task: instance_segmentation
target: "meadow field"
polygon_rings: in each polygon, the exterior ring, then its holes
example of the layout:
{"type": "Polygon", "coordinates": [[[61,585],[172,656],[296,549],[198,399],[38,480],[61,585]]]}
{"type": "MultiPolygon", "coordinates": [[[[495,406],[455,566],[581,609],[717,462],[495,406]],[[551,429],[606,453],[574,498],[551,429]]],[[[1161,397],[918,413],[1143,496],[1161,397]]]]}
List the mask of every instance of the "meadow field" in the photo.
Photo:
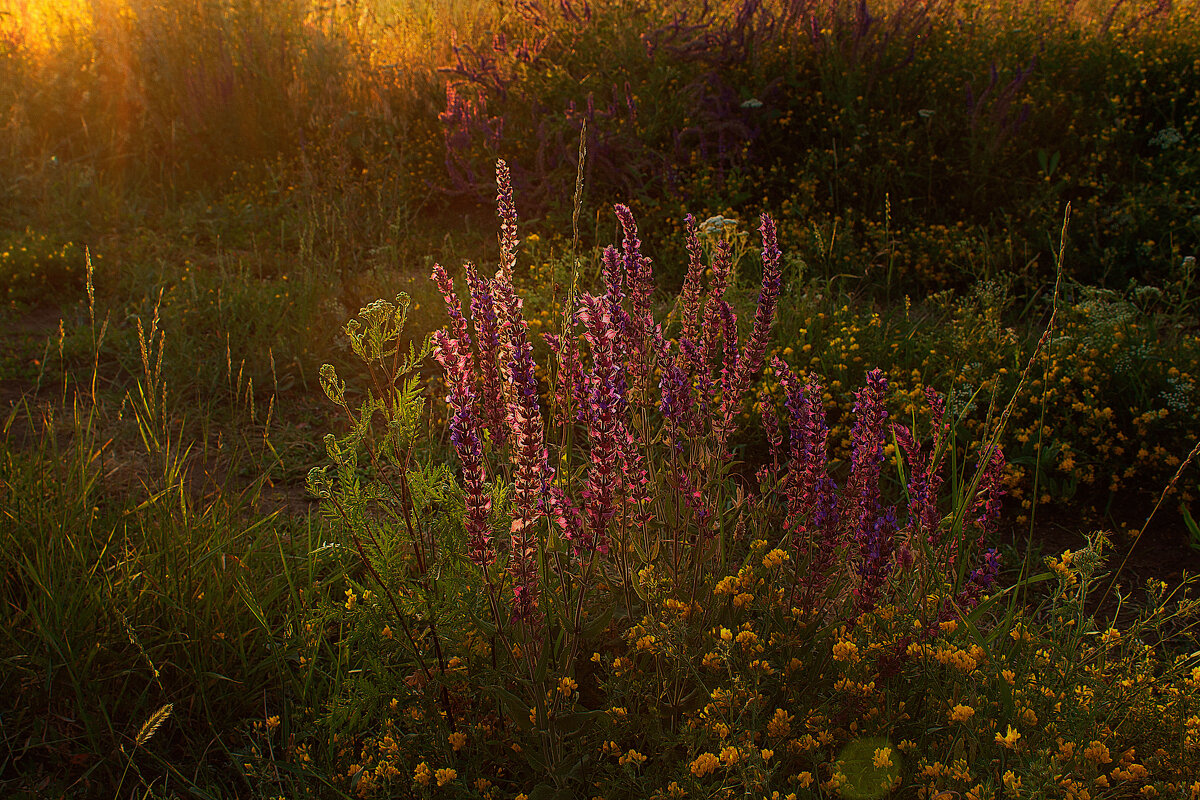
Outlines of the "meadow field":
{"type": "Polygon", "coordinates": [[[908,798],[1200,798],[1200,605],[1194,596],[1200,554],[1200,2],[1192,0],[233,0],[0,0],[0,795],[36,798],[908,798]]]}

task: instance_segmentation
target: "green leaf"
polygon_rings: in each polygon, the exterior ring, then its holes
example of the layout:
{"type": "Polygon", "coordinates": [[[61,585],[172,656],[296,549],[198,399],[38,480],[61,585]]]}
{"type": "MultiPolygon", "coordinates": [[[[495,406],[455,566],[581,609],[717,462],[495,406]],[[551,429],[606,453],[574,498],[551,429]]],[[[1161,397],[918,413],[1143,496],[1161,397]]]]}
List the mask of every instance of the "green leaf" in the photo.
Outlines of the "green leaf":
{"type": "Polygon", "coordinates": [[[598,616],[585,622],[582,627],[582,634],[587,639],[594,639],[606,630],[613,618],[615,607],[609,603],[601,612],[598,616]]]}
{"type": "Polygon", "coordinates": [[[552,784],[546,783],[541,783],[534,787],[528,795],[529,800],[557,800],[560,796],[559,792],[552,784]]]}
{"type": "Polygon", "coordinates": [[[529,705],[512,693],[500,687],[490,687],[489,691],[494,694],[511,722],[524,731],[532,730],[532,725],[529,720],[529,705]]]}
{"type": "Polygon", "coordinates": [[[565,736],[569,736],[578,733],[583,726],[596,719],[605,712],[598,710],[590,710],[564,714],[556,718],[554,724],[555,732],[565,736]]]}
{"type": "Polygon", "coordinates": [[[1179,509],[1189,533],[1189,547],[1194,550],[1200,551],[1200,526],[1190,512],[1190,510],[1185,504],[1180,504],[1179,509]]]}

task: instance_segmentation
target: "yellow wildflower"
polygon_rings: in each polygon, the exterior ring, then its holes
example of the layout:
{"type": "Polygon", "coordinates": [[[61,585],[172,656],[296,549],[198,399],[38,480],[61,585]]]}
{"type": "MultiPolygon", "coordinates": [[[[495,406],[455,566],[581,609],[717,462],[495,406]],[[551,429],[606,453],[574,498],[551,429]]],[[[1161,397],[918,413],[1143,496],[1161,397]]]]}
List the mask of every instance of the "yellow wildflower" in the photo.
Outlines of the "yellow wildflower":
{"type": "Polygon", "coordinates": [[[960,704],[953,707],[949,713],[949,718],[951,722],[955,722],[964,723],[970,720],[975,714],[975,710],[969,706],[960,704]]]}
{"type": "Polygon", "coordinates": [[[698,777],[704,777],[715,771],[720,764],[719,759],[714,754],[706,752],[697,757],[690,765],[690,770],[692,774],[698,777]]]}
{"type": "Polygon", "coordinates": [[[1002,735],[998,733],[995,736],[996,743],[1010,749],[1015,749],[1017,741],[1021,738],[1021,734],[1010,725],[1008,725],[1006,734],[1002,735]]]}

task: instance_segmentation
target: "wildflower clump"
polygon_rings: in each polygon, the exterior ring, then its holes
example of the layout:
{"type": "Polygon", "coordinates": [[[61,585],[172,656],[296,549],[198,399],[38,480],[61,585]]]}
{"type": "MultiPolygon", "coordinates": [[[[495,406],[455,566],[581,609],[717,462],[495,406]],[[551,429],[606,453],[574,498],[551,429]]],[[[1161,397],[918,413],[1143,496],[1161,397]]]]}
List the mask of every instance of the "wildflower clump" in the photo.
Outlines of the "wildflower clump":
{"type": "MultiPolygon", "coordinates": [[[[598,283],[567,294],[560,329],[544,337],[549,364],[541,369],[513,277],[520,267],[515,205],[503,163],[498,170],[501,229],[499,268],[489,277],[467,264],[465,299],[447,270],[436,264],[432,274],[446,305],[448,325],[404,358],[396,338],[404,304],[369,307],[347,333],[368,362],[416,363],[429,351],[443,370],[452,464],[438,468],[421,465],[414,435],[418,395],[406,376],[381,372],[348,437],[326,441],[336,470],[314,472],[311,482],[364,568],[335,608],[380,655],[361,694],[393,697],[380,728],[357,735],[344,754],[383,788],[408,774],[422,792],[486,784],[500,796],[604,789],[605,796],[680,797],[740,785],[773,797],[817,791],[867,797],[909,787],[981,797],[1003,785],[1031,786],[1050,758],[1087,766],[1089,778],[1148,786],[1150,769],[1114,712],[1122,701],[1148,713],[1154,658],[1125,631],[1094,631],[1077,593],[1095,582],[1099,544],[1050,565],[1059,588],[1046,609],[1025,615],[999,583],[1000,557],[990,541],[1005,492],[1005,455],[992,434],[974,454],[958,451],[945,397],[924,391],[929,429],[903,423],[889,406],[890,377],[874,368],[857,391],[844,453],[832,439],[822,378],[766,354],[782,286],[775,222],[761,218],[761,291],[752,322],[740,324],[729,298],[731,247],[719,241],[706,255],[695,219],[686,222],[688,265],[677,317],[656,317],[652,273],[631,209],[615,207],[623,239],[600,254],[598,283]],[[782,398],[758,397],[767,452],[751,468],[740,460],[738,445],[753,384],[766,366],[779,380],[782,398]],[[1073,619],[1070,642],[1057,643],[1050,633],[1059,617],[1073,619]],[[1056,678],[1070,659],[1066,647],[1096,656],[1056,678]],[[979,767],[995,758],[1016,770],[1010,780],[979,767]],[[1109,730],[1071,747],[1080,728],[1109,730]],[[1138,663],[1129,685],[1105,681],[1138,663]]],[[[345,385],[330,368],[321,375],[330,397],[347,408],[345,385]]],[[[1184,764],[1169,760],[1153,766],[1174,781],[1184,764]]]]}

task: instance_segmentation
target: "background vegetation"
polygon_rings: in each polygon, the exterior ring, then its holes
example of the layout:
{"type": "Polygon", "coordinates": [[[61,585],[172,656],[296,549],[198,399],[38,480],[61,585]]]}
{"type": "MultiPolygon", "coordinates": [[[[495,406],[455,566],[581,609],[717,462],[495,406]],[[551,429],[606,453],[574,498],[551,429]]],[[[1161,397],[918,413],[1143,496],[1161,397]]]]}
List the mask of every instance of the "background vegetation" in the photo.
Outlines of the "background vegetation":
{"type": "MultiPolygon", "coordinates": [[[[725,241],[734,265],[727,297],[747,336],[760,294],[758,214],[777,219],[783,294],[755,397],[782,404],[785,390],[771,357],[822,376],[834,475],[850,469],[855,397],[873,367],[884,370],[891,416],[928,431],[925,386],[946,396],[959,473],[995,431],[996,412],[1017,397],[1000,440],[1007,458],[1004,516],[990,540],[1004,556],[1000,584],[1032,603],[948,633],[989,653],[940,689],[940,731],[904,734],[901,714],[855,689],[882,747],[907,741],[920,751],[903,771],[901,793],[934,788],[986,796],[1049,774],[1051,797],[1186,793],[1187,764],[1156,755],[1181,748],[1120,738],[1142,715],[1180,715],[1177,742],[1194,758],[1191,712],[1174,702],[1194,664],[1172,660],[1191,629],[1165,609],[1175,589],[1140,591],[1128,603],[1073,594],[1099,567],[1057,558],[1058,593],[1028,582],[1043,552],[1080,547],[1092,528],[1110,529],[1123,576],[1180,582],[1200,549],[1196,466],[1185,463],[1200,434],[1197,244],[1200,239],[1200,11],[1194,3],[749,0],[708,5],[672,0],[372,2],[120,0],[46,4],[13,0],[0,9],[0,520],[5,627],[0,644],[0,786],[34,794],[366,794],[367,730],[422,707],[410,653],[377,638],[389,618],[361,598],[373,585],[336,524],[318,513],[303,478],[329,458],[321,437],[347,424],[321,393],[320,365],[333,363],[357,405],[371,373],[337,331],[364,306],[402,290],[411,296],[405,337],[417,343],[448,320],[430,269],[473,259],[487,275],[496,270],[495,159],[507,159],[522,219],[515,284],[540,366],[553,363],[541,333],[560,331],[569,290],[603,291],[600,247],[622,241],[612,203],[631,206],[657,281],[652,313],[677,332],[676,296],[688,273],[685,214],[695,214],[707,255],[725,241]],[[953,708],[993,703],[1020,719],[1005,671],[1042,675],[1067,651],[1053,623],[1064,612],[1123,650],[1098,673],[1030,694],[1095,692],[1111,676],[1138,689],[1023,750],[1010,780],[974,750],[1006,729],[960,732],[953,708]],[[998,640],[1029,647],[1006,665],[993,651],[998,640]],[[1060,284],[1054,292],[1064,208],[1070,203],[1060,284]],[[1046,659],[1024,634],[1045,623],[1046,659]]],[[[866,722],[822,706],[838,679],[868,685],[876,675],[846,653],[867,649],[885,619],[806,639],[822,688],[776,701],[814,736],[811,749],[793,720],[781,746],[762,746],[774,710],[738,706],[744,741],[620,738],[621,715],[588,721],[577,752],[614,761],[599,794],[718,791],[758,783],[770,791],[835,793],[835,764],[866,722]],[[773,773],[764,754],[796,739],[812,766],[773,773]],[[661,749],[673,766],[638,772],[661,749]]],[[[412,732],[387,791],[517,795],[547,778],[522,758],[467,749],[487,788],[439,777],[461,748],[412,732]]],[[[655,716],[615,698],[646,692],[646,676],[617,667],[641,618],[627,607],[594,671],[542,675],[578,683],[555,702],[655,716]]],[[[413,456],[456,469],[441,370],[422,364],[427,410],[413,456]]],[[[757,403],[748,403],[730,446],[748,476],[770,459],[757,403]]],[[[1060,698],[1028,710],[1044,722],[1060,698]]],[[[532,748],[513,727],[504,746],[532,748]]],[[[764,557],[748,539],[737,557],[764,557]]]]}

